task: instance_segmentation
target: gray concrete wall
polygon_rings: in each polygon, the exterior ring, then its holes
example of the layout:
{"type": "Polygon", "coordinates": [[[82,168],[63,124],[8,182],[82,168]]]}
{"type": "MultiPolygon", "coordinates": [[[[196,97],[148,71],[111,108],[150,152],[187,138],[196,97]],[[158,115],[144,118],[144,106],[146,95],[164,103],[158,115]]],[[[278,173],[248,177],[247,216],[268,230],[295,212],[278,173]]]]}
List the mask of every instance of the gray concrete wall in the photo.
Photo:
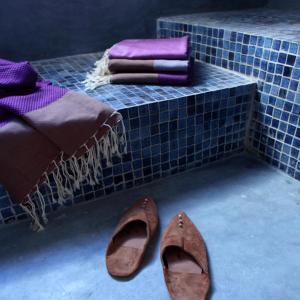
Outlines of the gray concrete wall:
{"type": "Polygon", "coordinates": [[[26,59],[38,59],[103,50],[120,39],[137,37],[138,38],[155,36],[155,19],[163,15],[180,14],[212,10],[238,9],[262,6],[268,1],[266,0],[140,0],[27,0],[9,0],[1,2],[0,15],[0,57],[19,60],[26,59]]]}

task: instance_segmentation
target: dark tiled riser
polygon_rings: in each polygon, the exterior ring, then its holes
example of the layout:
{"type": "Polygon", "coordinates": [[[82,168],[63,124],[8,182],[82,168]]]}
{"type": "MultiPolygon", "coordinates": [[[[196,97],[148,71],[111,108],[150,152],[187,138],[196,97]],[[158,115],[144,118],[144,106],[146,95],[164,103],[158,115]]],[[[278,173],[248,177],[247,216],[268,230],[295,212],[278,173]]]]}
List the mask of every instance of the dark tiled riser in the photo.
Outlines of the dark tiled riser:
{"type": "Polygon", "coordinates": [[[167,20],[158,20],[158,37],[175,37],[188,34],[191,38],[192,54],[196,59],[244,74],[256,78],[258,82],[258,92],[254,103],[249,142],[249,146],[259,153],[262,158],[300,181],[300,52],[300,44],[249,34],[205,26],[171,22],[167,20]]]}
{"type": "MultiPolygon", "coordinates": [[[[92,200],[111,193],[150,182],[155,179],[182,172],[188,169],[204,165],[232,155],[243,150],[250,105],[253,97],[254,84],[248,84],[240,87],[205,93],[196,96],[182,97],[176,99],[127,108],[119,110],[123,115],[128,137],[128,155],[123,155],[122,159],[114,158],[113,166],[104,168],[101,180],[101,185],[93,187],[85,184],[72,201],[68,200],[67,205],[92,200]]],[[[8,223],[18,219],[27,218],[18,205],[12,205],[7,194],[3,188],[0,192],[0,222],[8,223]]],[[[47,212],[57,209],[58,205],[47,206],[47,212]]]]}

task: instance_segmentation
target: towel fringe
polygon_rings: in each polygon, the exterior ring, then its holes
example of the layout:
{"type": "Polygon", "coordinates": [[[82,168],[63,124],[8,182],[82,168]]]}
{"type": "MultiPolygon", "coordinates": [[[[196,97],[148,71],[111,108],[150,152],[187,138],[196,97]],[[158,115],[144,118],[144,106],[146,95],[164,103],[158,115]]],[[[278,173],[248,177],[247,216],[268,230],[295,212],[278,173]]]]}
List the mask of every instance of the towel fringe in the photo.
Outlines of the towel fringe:
{"type": "Polygon", "coordinates": [[[31,226],[33,230],[39,232],[43,230],[44,230],[44,228],[40,222],[39,218],[36,211],[36,207],[31,197],[29,195],[27,196],[28,200],[24,204],[20,204],[24,211],[28,213],[32,219],[32,221],[31,226]]]}
{"type": "MultiPolygon", "coordinates": [[[[102,125],[108,127],[108,133],[97,140],[96,133],[89,139],[94,139],[94,144],[89,148],[86,141],[80,148],[85,148],[86,152],[78,158],[75,153],[65,161],[64,157],[64,153],[61,153],[59,162],[53,161],[54,169],[49,175],[45,172],[43,176],[44,179],[42,183],[49,189],[52,203],[64,204],[67,199],[74,197],[74,192],[79,189],[81,183],[86,182],[92,185],[100,184],[100,178],[102,174],[102,166],[101,162],[105,161],[107,166],[112,166],[112,159],[114,155],[121,157],[121,153],[127,153],[127,144],[125,128],[122,118],[113,128],[109,124],[105,123],[102,125]],[[53,184],[51,184],[51,178],[53,184]]],[[[44,229],[40,221],[35,204],[32,197],[35,194],[35,200],[40,210],[40,215],[45,225],[48,221],[45,210],[46,206],[45,197],[41,192],[37,184],[35,190],[31,195],[27,195],[28,200],[25,204],[21,204],[22,208],[30,215],[33,221],[33,230],[40,231],[44,229]]]]}
{"type": "Polygon", "coordinates": [[[89,73],[87,73],[86,78],[83,82],[85,84],[86,90],[93,90],[98,87],[102,85],[109,84],[111,79],[111,74],[108,68],[109,66],[109,50],[111,49],[107,49],[104,53],[101,59],[95,62],[95,66],[93,70],[89,73]]]}
{"type": "Polygon", "coordinates": [[[56,202],[54,195],[53,188],[50,182],[50,180],[48,175],[45,171],[44,174],[45,179],[44,183],[48,188],[50,190],[51,198],[52,199],[55,204],[56,202]]]}
{"type": "Polygon", "coordinates": [[[48,222],[48,218],[47,218],[45,209],[46,207],[44,196],[42,194],[39,189],[39,188],[38,184],[36,187],[36,193],[38,201],[38,203],[40,206],[42,221],[43,219],[44,224],[47,224],[48,222]]]}

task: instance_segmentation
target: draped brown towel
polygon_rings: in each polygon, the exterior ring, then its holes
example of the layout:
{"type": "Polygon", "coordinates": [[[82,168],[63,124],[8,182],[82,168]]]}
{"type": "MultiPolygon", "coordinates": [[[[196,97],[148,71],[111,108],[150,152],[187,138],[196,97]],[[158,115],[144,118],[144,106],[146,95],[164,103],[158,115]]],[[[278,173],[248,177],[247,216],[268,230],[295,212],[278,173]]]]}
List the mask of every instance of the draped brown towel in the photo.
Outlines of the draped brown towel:
{"type": "Polygon", "coordinates": [[[80,187],[81,182],[86,181],[93,185],[98,183],[102,170],[101,160],[110,164],[113,155],[121,155],[122,150],[126,152],[126,136],[121,114],[112,108],[90,97],[63,88],[52,86],[49,82],[37,81],[37,75],[28,62],[15,63],[0,59],[0,181],[6,188],[15,201],[33,218],[35,230],[43,229],[42,223],[46,223],[45,202],[44,196],[40,190],[42,183],[48,188],[52,196],[51,202],[63,203],[67,197],[73,197],[73,192],[80,187]]]}

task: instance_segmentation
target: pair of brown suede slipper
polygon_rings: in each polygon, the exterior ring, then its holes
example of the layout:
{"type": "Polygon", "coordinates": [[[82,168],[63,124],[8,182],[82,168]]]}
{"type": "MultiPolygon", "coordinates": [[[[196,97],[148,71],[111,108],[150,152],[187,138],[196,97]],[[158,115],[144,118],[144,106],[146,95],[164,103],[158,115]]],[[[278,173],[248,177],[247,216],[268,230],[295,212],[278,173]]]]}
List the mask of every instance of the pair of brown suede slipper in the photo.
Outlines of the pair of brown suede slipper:
{"type": "MultiPolygon", "coordinates": [[[[160,245],[160,255],[166,284],[172,300],[204,300],[208,292],[210,284],[207,255],[204,241],[200,233],[192,222],[184,212],[180,212],[171,221],[164,233],[160,245]]],[[[140,266],[149,242],[154,235],[158,225],[158,215],[156,206],[153,199],[147,197],[139,200],[130,208],[125,212],[118,225],[108,246],[106,256],[106,263],[108,272],[113,276],[120,277],[127,277],[133,275],[140,266]]]]}

